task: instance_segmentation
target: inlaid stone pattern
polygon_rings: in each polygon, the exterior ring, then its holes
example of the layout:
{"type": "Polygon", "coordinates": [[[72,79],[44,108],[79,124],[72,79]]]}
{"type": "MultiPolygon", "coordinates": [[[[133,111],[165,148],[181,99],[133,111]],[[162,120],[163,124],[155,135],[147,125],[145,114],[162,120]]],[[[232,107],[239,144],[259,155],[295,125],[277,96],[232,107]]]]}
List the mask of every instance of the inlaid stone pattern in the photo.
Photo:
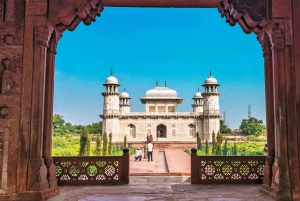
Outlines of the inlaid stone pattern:
{"type": "Polygon", "coordinates": [[[7,181],[7,170],[8,152],[8,129],[6,128],[0,128],[0,166],[0,194],[4,194],[6,193],[7,181]]]}

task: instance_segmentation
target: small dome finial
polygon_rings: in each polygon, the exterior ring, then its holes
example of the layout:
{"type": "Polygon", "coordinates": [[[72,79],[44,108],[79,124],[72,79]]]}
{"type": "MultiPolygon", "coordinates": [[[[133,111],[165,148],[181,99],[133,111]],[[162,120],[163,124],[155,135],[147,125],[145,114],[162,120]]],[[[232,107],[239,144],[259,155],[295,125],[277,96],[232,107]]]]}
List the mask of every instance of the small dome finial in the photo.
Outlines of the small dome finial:
{"type": "Polygon", "coordinates": [[[198,87],[198,92],[200,92],[199,89],[198,87]]]}
{"type": "Polygon", "coordinates": [[[111,76],[113,76],[113,69],[111,69],[111,76]]]}
{"type": "Polygon", "coordinates": [[[156,87],[158,87],[158,81],[156,81],[156,87]]]}
{"type": "Polygon", "coordinates": [[[210,70],[210,76],[212,76],[212,72],[210,70]]]}
{"type": "Polygon", "coordinates": [[[167,87],[167,81],[165,81],[165,87],[167,87]]]}
{"type": "Polygon", "coordinates": [[[124,92],[126,92],[125,88],[124,87],[124,92]]]}

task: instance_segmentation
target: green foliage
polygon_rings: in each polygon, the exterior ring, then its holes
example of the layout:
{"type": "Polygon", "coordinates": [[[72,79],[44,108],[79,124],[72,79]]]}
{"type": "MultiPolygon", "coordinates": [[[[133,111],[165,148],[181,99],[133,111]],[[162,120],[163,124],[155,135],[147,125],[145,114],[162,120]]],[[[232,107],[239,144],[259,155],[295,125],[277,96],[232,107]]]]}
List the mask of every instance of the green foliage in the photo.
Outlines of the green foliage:
{"type": "Polygon", "coordinates": [[[101,156],[102,148],[102,139],[100,135],[101,134],[97,135],[96,142],[96,147],[95,152],[94,152],[96,156],[101,156]]]}
{"type": "Polygon", "coordinates": [[[234,144],[232,151],[232,155],[236,156],[237,154],[237,145],[235,141],[234,144]]]}
{"type": "Polygon", "coordinates": [[[216,155],[222,155],[222,143],[223,139],[222,141],[223,138],[221,133],[220,130],[219,130],[217,134],[216,141],[217,139],[216,144],[216,155]]]}
{"type": "Polygon", "coordinates": [[[209,155],[209,144],[207,139],[206,138],[205,145],[206,145],[205,148],[205,155],[209,155]]]}
{"type": "MultiPolygon", "coordinates": [[[[263,148],[264,150],[264,144],[262,143],[254,142],[238,142],[240,143],[227,142],[225,141],[223,148],[223,155],[263,155],[264,153],[263,148]],[[227,149],[227,154],[225,150],[227,149]],[[226,146],[227,148],[225,148],[226,146]]],[[[198,150],[196,154],[200,156],[211,155],[213,154],[208,154],[204,153],[207,151],[202,151],[198,150]]],[[[186,150],[186,152],[190,154],[191,153],[190,150],[186,150]]],[[[208,153],[210,153],[210,149],[208,146],[208,153]]]]}
{"type": "Polygon", "coordinates": [[[225,125],[223,120],[220,120],[220,132],[223,134],[228,133],[232,133],[232,130],[225,125]]]}
{"type": "Polygon", "coordinates": [[[53,136],[61,136],[65,134],[69,133],[69,131],[65,126],[65,121],[62,116],[58,114],[54,114],[53,116],[52,129],[53,136]]]}
{"type": "Polygon", "coordinates": [[[107,134],[108,133],[104,132],[103,137],[103,148],[102,155],[105,156],[107,155],[107,151],[108,139],[107,134]]]}
{"type": "Polygon", "coordinates": [[[216,155],[216,147],[217,145],[215,137],[215,133],[213,130],[212,137],[212,155],[216,155]]]}
{"type": "Polygon", "coordinates": [[[258,136],[262,134],[266,133],[266,127],[267,126],[263,125],[263,121],[253,117],[248,118],[250,119],[243,119],[241,123],[240,128],[241,132],[248,135],[253,135],[258,136]]]}
{"type": "MultiPolygon", "coordinates": [[[[65,123],[65,121],[62,116],[58,114],[54,114],[53,117],[52,130],[53,136],[60,136],[66,134],[77,134],[81,133],[82,127],[85,127],[82,125],[73,125],[69,122],[65,123]]],[[[86,126],[86,128],[89,132],[90,133],[94,134],[98,134],[102,133],[102,122],[97,122],[99,123],[93,123],[86,126]]]]}
{"type": "Polygon", "coordinates": [[[201,139],[198,132],[196,133],[197,143],[197,148],[198,150],[202,150],[202,146],[201,139]]]}
{"type": "Polygon", "coordinates": [[[263,142],[267,142],[267,140],[266,136],[260,136],[258,137],[254,135],[248,135],[246,138],[247,141],[252,141],[263,142]]]}
{"type": "Polygon", "coordinates": [[[109,138],[108,151],[108,155],[111,155],[112,153],[112,133],[109,134],[109,138]]]}
{"type": "MultiPolygon", "coordinates": [[[[91,154],[91,143],[92,139],[90,134],[88,133],[87,135],[86,150],[86,156],[90,156],[91,154]]],[[[88,132],[88,130],[86,131],[88,132]]]]}
{"type": "Polygon", "coordinates": [[[126,148],[127,146],[127,138],[125,134],[124,139],[123,147],[126,148]]]}
{"type": "Polygon", "coordinates": [[[264,145],[263,143],[255,142],[241,142],[237,143],[235,142],[233,143],[228,143],[228,150],[231,155],[263,155],[264,153],[263,148],[264,150],[264,145]]]}
{"type": "Polygon", "coordinates": [[[97,122],[99,123],[94,123],[87,125],[87,129],[90,131],[88,132],[94,134],[98,134],[102,133],[102,122],[97,122]]]}
{"type": "Polygon", "coordinates": [[[76,156],[78,155],[79,145],[79,139],[73,138],[73,136],[69,134],[67,134],[63,136],[54,136],[52,139],[52,156],[76,156]]]}
{"type": "MultiPolygon", "coordinates": [[[[67,135],[53,137],[52,152],[52,156],[78,156],[78,151],[80,148],[80,139],[76,138],[75,138],[70,134],[65,134],[67,135]]],[[[112,145],[112,152],[109,156],[121,156],[123,155],[123,151],[119,148],[119,145],[112,145]]],[[[91,145],[91,152],[95,157],[97,154],[97,146],[93,145],[91,145]]],[[[136,152],[134,148],[130,148],[129,150],[129,154],[132,155],[136,152]]],[[[99,138],[100,140],[100,145],[101,143],[101,139],[99,135],[97,137],[99,144],[99,138]]]]}
{"type": "Polygon", "coordinates": [[[228,152],[228,146],[227,148],[228,144],[227,140],[225,140],[225,142],[223,146],[222,154],[225,156],[227,156],[228,152]]]}
{"type": "Polygon", "coordinates": [[[79,156],[84,156],[88,153],[85,152],[87,151],[88,135],[89,135],[87,130],[86,127],[83,127],[81,132],[80,139],[80,143],[79,156]]]}

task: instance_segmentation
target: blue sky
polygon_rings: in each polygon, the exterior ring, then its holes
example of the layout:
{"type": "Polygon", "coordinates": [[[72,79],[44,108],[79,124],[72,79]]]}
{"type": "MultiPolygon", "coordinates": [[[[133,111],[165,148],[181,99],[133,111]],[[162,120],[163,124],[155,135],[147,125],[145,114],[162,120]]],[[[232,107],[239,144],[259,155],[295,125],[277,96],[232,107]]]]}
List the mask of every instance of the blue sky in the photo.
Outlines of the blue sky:
{"type": "Polygon", "coordinates": [[[162,87],[167,80],[168,87],[177,91],[179,97],[184,99],[182,104],[178,106],[178,112],[192,111],[193,96],[199,87],[203,93],[202,85],[211,72],[220,85],[220,108],[222,113],[226,110],[226,122],[231,129],[238,128],[242,120],[248,117],[248,104],[251,104],[252,116],[261,119],[265,122],[265,105],[264,72],[262,50],[254,34],[245,34],[238,25],[232,27],[222,18],[216,9],[142,8],[106,8],[91,26],[86,26],[82,23],[72,32],[66,31],[60,40],[58,46],[56,60],[54,104],[54,113],[62,115],[66,121],[75,124],[88,124],[101,121],[99,116],[102,112],[103,98],[101,94],[104,90],[103,83],[110,74],[110,69],[114,69],[114,74],[121,85],[118,91],[123,91],[123,87],[131,95],[132,112],[145,112],[145,105],[141,104],[139,98],[144,97],[147,90],[155,87],[156,80],[162,87]]]}

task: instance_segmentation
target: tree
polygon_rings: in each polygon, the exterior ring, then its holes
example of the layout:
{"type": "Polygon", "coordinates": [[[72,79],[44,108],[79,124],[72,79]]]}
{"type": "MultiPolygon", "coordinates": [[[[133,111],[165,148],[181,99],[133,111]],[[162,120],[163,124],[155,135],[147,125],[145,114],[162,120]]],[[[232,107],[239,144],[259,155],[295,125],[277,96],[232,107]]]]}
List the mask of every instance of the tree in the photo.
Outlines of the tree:
{"type": "Polygon", "coordinates": [[[250,117],[249,119],[243,119],[241,123],[240,128],[241,132],[248,135],[253,135],[258,136],[262,134],[266,133],[266,126],[264,125],[262,120],[258,120],[258,119],[254,117],[250,117]]]}
{"type": "Polygon", "coordinates": [[[223,134],[227,133],[231,133],[233,131],[231,129],[226,126],[228,125],[225,125],[223,120],[220,120],[220,132],[223,134]]]}
{"type": "Polygon", "coordinates": [[[205,148],[205,154],[208,155],[209,155],[209,147],[208,140],[206,138],[205,145],[206,145],[205,148]]]}
{"type": "Polygon", "coordinates": [[[124,139],[123,147],[126,148],[127,146],[127,138],[125,134],[124,139]]]}
{"type": "Polygon", "coordinates": [[[233,153],[234,156],[238,155],[237,154],[237,146],[236,142],[234,142],[233,153]]]}
{"type": "Polygon", "coordinates": [[[96,144],[95,155],[100,156],[101,156],[102,148],[101,144],[102,140],[101,136],[99,135],[101,134],[98,134],[96,140],[96,144]]]}
{"type": "Polygon", "coordinates": [[[108,155],[112,155],[112,133],[109,134],[109,138],[108,151],[108,155]]]}
{"type": "Polygon", "coordinates": [[[62,116],[58,114],[54,114],[53,116],[52,129],[53,136],[61,136],[65,134],[69,133],[69,131],[66,127],[65,125],[65,121],[62,116]]]}
{"type": "Polygon", "coordinates": [[[217,134],[216,141],[217,139],[216,144],[216,155],[222,155],[222,149],[221,148],[223,139],[222,141],[222,137],[223,138],[221,133],[220,130],[219,130],[217,134]]]}
{"type": "Polygon", "coordinates": [[[92,139],[90,134],[89,133],[87,129],[87,135],[86,150],[86,156],[90,156],[91,154],[91,143],[92,139]]]}
{"type": "Polygon", "coordinates": [[[227,156],[228,149],[227,145],[228,145],[227,139],[226,139],[224,144],[223,149],[222,151],[224,156],[227,156]]]}
{"type": "Polygon", "coordinates": [[[96,122],[98,123],[94,123],[87,125],[87,127],[90,133],[94,134],[98,134],[102,133],[102,122],[96,122]]]}
{"type": "Polygon", "coordinates": [[[216,144],[215,133],[213,130],[212,137],[212,155],[216,155],[216,144]]]}
{"type": "Polygon", "coordinates": [[[108,141],[107,134],[108,133],[104,132],[103,137],[103,151],[102,155],[105,156],[107,155],[107,145],[108,141]]]}
{"type": "Polygon", "coordinates": [[[81,132],[80,139],[80,143],[79,156],[85,156],[86,154],[88,138],[88,132],[86,128],[87,127],[83,127],[81,132]]]}
{"type": "Polygon", "coordinates": [[[196,133],[197,141],[197,148],[198,150],[202,150],[202,146],[201,139],[198,132],[196,133]]]}

